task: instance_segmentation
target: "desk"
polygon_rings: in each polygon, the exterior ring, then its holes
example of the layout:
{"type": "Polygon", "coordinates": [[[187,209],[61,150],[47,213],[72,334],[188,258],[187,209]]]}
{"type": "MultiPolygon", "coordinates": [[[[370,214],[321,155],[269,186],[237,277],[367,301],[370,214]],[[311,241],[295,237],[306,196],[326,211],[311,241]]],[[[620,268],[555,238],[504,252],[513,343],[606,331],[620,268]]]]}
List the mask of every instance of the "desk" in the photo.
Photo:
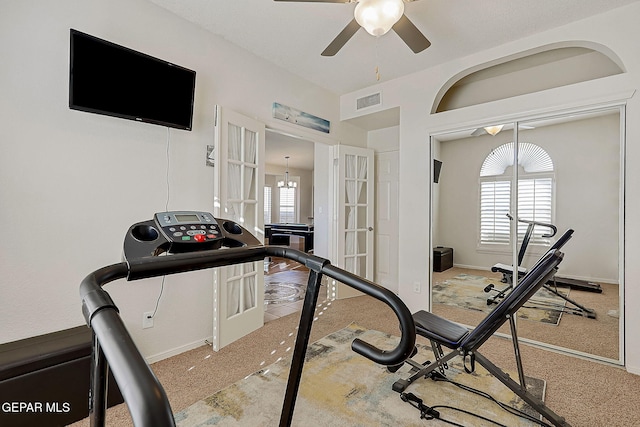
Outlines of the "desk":
{"type": "Polygon", "coordinates": [[[313,243],[314,225],[289,223],[282,223],[278,224],[265,224],[265,237],[270,238],[271,234],[289,234],[304,237],[304,251],[309,252],[313,250],[313,243]]]}

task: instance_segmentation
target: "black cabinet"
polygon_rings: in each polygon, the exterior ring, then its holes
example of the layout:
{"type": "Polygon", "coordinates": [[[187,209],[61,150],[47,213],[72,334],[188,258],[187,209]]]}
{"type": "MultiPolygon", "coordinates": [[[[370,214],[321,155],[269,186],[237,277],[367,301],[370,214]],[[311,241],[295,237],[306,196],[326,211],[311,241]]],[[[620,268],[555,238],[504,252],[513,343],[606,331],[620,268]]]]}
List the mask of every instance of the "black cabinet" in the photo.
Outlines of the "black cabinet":
{"type": "MultiPolygon", "coordinates": [[[[0,345],[0,393],[2,406],[0,410],[0,425],[11,426],[63,426],[87,417],[89,413],[88,403],[89,399],[92,341],[92,331],[86,326],[78,327],[0,345]]],[[[109,373],[108,406],[124,402],[113,377],[109,373]]]]}
{"type": "Polygon", "coordinates": [[[433,249],[433,256],[434,260],[433,264],[433,270],[436,272],[442,272],[452,267],[453,265],[453,248],[438,246],[433,249]]]}

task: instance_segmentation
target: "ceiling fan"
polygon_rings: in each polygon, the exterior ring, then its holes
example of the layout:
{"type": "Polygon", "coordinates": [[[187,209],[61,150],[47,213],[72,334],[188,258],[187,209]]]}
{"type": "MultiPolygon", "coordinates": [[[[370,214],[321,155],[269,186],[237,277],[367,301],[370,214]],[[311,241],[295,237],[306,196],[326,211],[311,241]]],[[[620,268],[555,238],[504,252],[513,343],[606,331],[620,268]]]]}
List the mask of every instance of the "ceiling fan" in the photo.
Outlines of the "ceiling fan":
{"type": "Polygon", "coordinates": [[[357,3],[354,12],[354,18],[327,47],[320,55],[325,56],[334,56],[362,26],[369,33],[377,37],[381,36],[393,29],[414,53],[420,53],[432,44],[404,14],[404,3],[417,0],[273,0],[275,1],[341,3],[357,3]]]}

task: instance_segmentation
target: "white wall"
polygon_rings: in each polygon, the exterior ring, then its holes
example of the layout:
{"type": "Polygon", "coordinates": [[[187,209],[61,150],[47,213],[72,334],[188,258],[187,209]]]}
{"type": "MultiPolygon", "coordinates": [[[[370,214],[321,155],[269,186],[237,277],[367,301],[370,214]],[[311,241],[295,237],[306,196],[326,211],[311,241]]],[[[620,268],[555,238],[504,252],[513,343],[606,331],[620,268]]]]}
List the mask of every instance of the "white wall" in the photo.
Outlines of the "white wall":
{"type": "Polygon", "coordinates": [[[333,165],[333,152],[332,147],[324,144],[314,144],[314,162],[315,166],[313,172],[315,185],[313,206],[314,210],[314,255],[327,258],[332,254],[334,243],[333,237],[335,233],[333,217],[333,200],[329,192],[320,190],[323,189],[333,188],[334,184],[333,179],[334,174],[333,165]],[[321,164],[332,166],[325,168],[316,167],[321,164]],[[326,234],[315,230],[327,230],[326,234]]]}
{"type": "MultiPolygon", "coordinates": [[[[418,295],[411,290],[413,281],[428,283],[431,271],[425,260],[429,259],[431,249],[428,244],[429,224],[424,223],[424,216],[429,210],[429,169],[424,167],[425,159],[429,158],[429,135],[463,127],[470,128],[493,120],[524,117],[578,107],[625,100],[627,107],[626,141],[627,183],[625,214],[627,219],[640,217],[640,194],[635,187],[640,180],[640,168],[634,167],[640,160],[640,100],[632,94],[640,85],[640,59],[636,41],[640,35],[636,20],[640,13],[640,3],[636,3],[555,29],[543,32],[398,79],[341,96],[341,119],[349,119],[359,116],[354,107],[356,98],[376,90],[383,90],[385,95],[380,111],[400,106],[400,241],[405,243],[400,246],[400,295],[413,311],[429,307],[429,290],[426,285],[418,295]],[[441,88],[448,85],[449,80],[479,65],[558,43],[576,43],[599,50],[603,46],[618,56],[624,65],[626,73],[456,110],[432,115],[429,114],[441,88]],[[416,239],[415,235],[423,235],[423,239],[416,239]]],[[[626,274],[625,307],[640,306],[640,287],[635,284],[640,272],[640,223],[627,220],[625,234],[625,256],[626,274]]],[[[627,370],[640,374],[640,310],[625,310],[625,361],[627,370]]]]}
{"type": "MultiPolygon", "coordinates": [[[[153,213],[164,210],[167,199],[167,141],[170,137],[169,209],[213,211],[213,169],[205,166],[205,146],[213,142],[213,109],[217,104],[269,123],[274,100],[326,118],[332,122],[332,134],[326,139],[363,145],[367,134],[351,125],[340,123],[338,97],[246,52],[145,0],[100,0],[43,2],[12,0],[2,2],[0,17],[0,94],[0,143],[3,151],[0,157],[0,222],[5,230],[0,249],[0,343],[7,342],[84,324],[78,290],[82,278],[99,267],[120,261],[125,232],[132,223],[152,218],[153,213]],[[68,109],[69,33],[71,27],[197,71],[193,131],[186,132],[68,109]]],[[[119,307],[126,324],[144,355],[159,358],[199,344],[212,335],[212,286],[210,270],[167,277],[153,329],[141,330],[142,312],[153,310],[160,291],[160,279],[112,283],[106,287],[119,307]]]]}
{"type": "Polygon", "coordinates": [[[368,131],[367,147],[372,149],[376,152],[397,151],[399,148],[399,126],[394,126],[370,131],[368,131]]]}
{"type": "Polygon", "coordinates": [[[512,63],[503,64],[478,73],[483,79],[473,74],[455,85],[444,97],[437,111],[452,110],[458,108],[507,98],[511,96],[529,93],[612,75],[622,72],[616,62],[599,52],[581,48],[567,48],[556,50],[546,51],[540,54],[527,57],[528,66],[523,69],[521,63],[516,60],[512,63]],[[576,56],[563,56],[572,54],[576,56]]]}

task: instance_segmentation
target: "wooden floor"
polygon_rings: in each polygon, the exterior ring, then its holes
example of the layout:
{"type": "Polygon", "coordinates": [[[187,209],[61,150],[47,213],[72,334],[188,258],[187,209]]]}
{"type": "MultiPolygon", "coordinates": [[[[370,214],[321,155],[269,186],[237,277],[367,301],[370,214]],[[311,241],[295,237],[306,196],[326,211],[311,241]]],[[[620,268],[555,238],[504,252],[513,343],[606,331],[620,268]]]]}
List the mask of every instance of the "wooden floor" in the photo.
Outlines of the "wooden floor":
{"type": "MultiPolygon", "coordinates": [[[[270,282],[285,282],[295,284],[306,285],[309,272],[308,268],[294,261],[281,258],[272,258],[270,262],[265,261],[265,283],[270,282]]],[[[264,323],[268,322],[301,310],[303,303],[303,299],[290,303],[270,304],[265,301],[264,314],[264,323]]]]}

